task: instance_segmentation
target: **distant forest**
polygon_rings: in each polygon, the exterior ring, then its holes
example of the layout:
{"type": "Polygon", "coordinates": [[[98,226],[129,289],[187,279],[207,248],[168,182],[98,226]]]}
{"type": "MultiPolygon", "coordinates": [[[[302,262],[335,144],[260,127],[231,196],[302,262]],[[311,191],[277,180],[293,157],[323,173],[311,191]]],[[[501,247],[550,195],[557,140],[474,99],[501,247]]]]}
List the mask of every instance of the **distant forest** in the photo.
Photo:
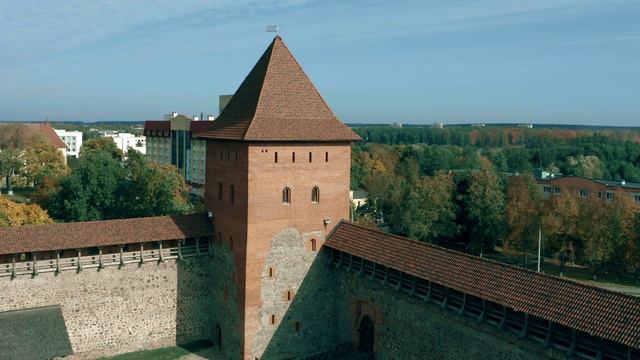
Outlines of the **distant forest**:
{"type": "Polygon", "coordinates": [[[411,152],[421,166],[422,172],[431,175],[436,170],[448,170],[482,168],[482,162],[490,162],[497,170],[505,172],[528,172],[539,168],[553,171],[568,175],[577,175],[612,180],[623,180],[640,183],[640,129],[576,128],[535,128],[531,129],[514,127],[460,127],[438,128],[413,126],[400,128],[385,126],[353,128],[365,140],[359,145],[362,149],[371,143],[390,145],[422,145],[418,147],[397,147],[402,152],[411,152]],[[442,159],[427,159],[434,156],[442,159]],[[462,154],[464,159],[455,154],[462,154]]]}

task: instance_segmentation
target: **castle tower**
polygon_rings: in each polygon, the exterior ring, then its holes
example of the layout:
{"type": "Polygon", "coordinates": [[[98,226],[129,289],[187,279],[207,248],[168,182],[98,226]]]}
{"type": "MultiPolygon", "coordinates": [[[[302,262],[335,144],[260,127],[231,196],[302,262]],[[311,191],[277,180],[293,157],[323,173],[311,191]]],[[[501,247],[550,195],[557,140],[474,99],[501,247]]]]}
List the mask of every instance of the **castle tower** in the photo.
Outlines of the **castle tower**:
{"type": "Polygon", "coordinates": [[[350,156],[350,143],[361,139],[337,119],[281,39],[276,36],[217,119],[199,137],[207,140],[207,160],[205,201],[207,207],[213,214],[217,240],[233,253],[235,269],[232,275],[239,317],[238,325],[216,324],[221,334],[216,335],[231,358],[256,359],[262,356],[274,331],[282,320],[283,312],[296,290],[295,276],[289,276],[289,282],[282,280],[272,287],[269,278],[303,270],[299,262],[288,262],[287,256],[307,258],[319,250],[325,238],[339,220],[349,218],[350,156]]]}

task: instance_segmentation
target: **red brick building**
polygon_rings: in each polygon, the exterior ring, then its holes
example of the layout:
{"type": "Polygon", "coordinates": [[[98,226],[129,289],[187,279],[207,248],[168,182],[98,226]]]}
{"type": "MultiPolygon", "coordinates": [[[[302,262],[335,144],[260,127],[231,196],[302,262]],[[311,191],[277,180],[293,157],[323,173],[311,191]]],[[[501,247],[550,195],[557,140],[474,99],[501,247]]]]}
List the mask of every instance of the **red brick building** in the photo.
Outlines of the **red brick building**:
{"type": "Polygon", "coordinates": [[[628,196],[636,203],[640,203],[640,183],[633,183],[622,181],[604,180],[594,179],[578,176],[560,176],[556,177],[546,177],[535,180],[546,198],[563,193],[570,193],[585,199],[600,199],[604,201],[610,201],[614,199],[617,194],[628,196]]]}

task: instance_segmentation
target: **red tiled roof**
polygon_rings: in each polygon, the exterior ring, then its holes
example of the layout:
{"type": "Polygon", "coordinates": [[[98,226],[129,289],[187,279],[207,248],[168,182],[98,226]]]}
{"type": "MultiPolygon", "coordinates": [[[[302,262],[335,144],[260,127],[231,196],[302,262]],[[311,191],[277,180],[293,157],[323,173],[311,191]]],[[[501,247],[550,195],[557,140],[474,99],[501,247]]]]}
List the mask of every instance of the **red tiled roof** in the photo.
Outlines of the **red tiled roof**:
{"type": "Polygon", "coordinates": [[[635,348],[640,348],[640,298],[627,295],[528,270],[392,235],[342,221],[329,236],[324,245],[459,291],[590,334],[635,348]]]}
{"type": "Polygon", "coordinates": [[[20,126],[18,134],[24,141],[28,142],[33,141],[35,136],[42,136],[47,142],[53,146],[58,149],[67,149],[67,146],[57,134],[56,134],[54,129],[49,122],[44,122],[40,123],[21,123],[9,124],[11,123],[1,124],[0,126],[7,126],[16,125],[20,126]]]}
{"type": "Polygon", "coordinates": [[[168,120],[146,120],[144,126],[144,131],[151,130],[160,130],[169,131],[170,129],[170,121],[168,120]]]}
{"type": "Polygon", "coordinates": [[[0,255],[34,252],[40,252],[91,247],[127,244],[145,242],[182,239],[214,235],[211,221],[204,213],[195,215],[165,216],[111,220],[10,227],[0,227],[0,255]]]}
{"type": "MultiPolygon", "coordinates": [[[[170,120],[146,120],[144,126],[144,130],[145,134],[148,134],[148,131],[155,130],[166,131],[170,131],[171,127],[170,120]]],[[[196,132],[203,131],[209,129],[213,123],[213,121],[198,121],[190,120],[190,132],[196,132]]],[[[177,116],[182,116],[181,114],[177,116]]]]}
{"type": "Polygon", "coordinates": [[[210,129],[200,132],[197,136],[203,138],[254,141],[357,141],[361,138],[340,121],[331,110],[290,52],[280,37],[277,35],[240,86],[218,118],[211,123],[210,129]]]}

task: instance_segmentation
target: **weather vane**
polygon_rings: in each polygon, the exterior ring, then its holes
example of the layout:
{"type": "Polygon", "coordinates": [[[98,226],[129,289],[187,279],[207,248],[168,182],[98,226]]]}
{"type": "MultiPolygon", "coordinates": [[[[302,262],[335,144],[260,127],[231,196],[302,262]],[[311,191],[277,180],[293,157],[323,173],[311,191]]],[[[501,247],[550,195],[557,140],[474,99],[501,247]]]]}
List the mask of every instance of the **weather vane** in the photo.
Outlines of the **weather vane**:
{"type": "Polygon", "coordinates": [[[274,25],[270,25],[266,27],[266,32],[275,33],[279,33],[280,31],[279,22],[278,22],[274,25]]]}

